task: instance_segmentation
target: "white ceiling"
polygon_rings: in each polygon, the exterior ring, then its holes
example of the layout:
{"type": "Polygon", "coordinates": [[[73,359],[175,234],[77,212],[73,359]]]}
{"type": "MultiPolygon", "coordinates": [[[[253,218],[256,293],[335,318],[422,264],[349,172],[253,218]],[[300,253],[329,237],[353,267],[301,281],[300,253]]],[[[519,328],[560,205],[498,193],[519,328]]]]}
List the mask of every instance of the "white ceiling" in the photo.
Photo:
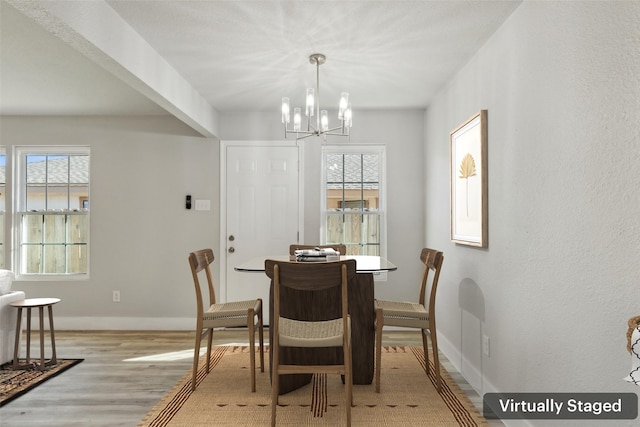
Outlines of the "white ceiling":
{"type": "Polygon", "coordinates": [[[279,111],[281,96],[290,96],[293,104],[301,104],[305,87],[315,85],[315,67],[308,62],[308,55],[318,52],[327,55],[327,61],[320,69],[321,104],[332,109],[342,91],[349,91],[355,115],[358,109],[426,108],[435,93],[485,42],[519,5],[521,1],[401,1],[233,1],[49,0],[2,0],[0,36],[0,111],[3,115],[28,114],[64,115],[109,114],[172,114],[181,107],[168,108],[159,99],[172,98],[141,76],[130,80],[114,70],[112,63],[124,62],[102,47],[91,46],[91,37],[83,37],[83,26],[94,28],[102,22],[111,46],[123,31],[110,26],[109,15],[95,6],[107,7],[146,44],[138,57],[141,62],[151,53],[156,54],[215,111],[279,111]]]}

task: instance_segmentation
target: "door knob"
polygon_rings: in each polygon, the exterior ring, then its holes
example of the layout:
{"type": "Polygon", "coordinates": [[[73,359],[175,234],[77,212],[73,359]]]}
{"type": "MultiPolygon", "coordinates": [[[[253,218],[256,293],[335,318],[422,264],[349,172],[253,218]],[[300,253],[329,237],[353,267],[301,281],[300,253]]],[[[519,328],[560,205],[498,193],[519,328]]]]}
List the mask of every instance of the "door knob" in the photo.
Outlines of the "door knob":
{"type": "Polygon", "coordinates": [[[229,253],[234,253],[235,251],[234,247],[230,247],[228,250],[229,253]]]}
{"type": "Polygon", "coordinates": [[[234,241],[235,239],[234,235],[230,235],[228,239],[230,241],[234,241]]]}

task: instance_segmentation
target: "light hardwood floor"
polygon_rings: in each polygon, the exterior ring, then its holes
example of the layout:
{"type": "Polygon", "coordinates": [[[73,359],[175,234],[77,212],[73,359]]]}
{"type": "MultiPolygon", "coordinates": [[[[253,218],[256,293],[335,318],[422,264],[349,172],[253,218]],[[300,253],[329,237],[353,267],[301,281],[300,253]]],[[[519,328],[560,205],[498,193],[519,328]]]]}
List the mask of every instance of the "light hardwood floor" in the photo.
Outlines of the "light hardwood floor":
{"type": "MultiPolygon", "coordinates": [[[[42,426],[55,427],[96,427],[135,426],[147,413],[184,375],[191,368],[194,334],[187,331],[172,332],[106,331],[56,331],[56,345],[58,358],[84,358],[83,362],[6,405],[0,409],[0,427],[42,426]]],[[[419,332],[384,331],[383,336],[383,345],[421,345],[419,332]]],[[[441,355],[442,364],[481,412],[482,400],[448,361],[441,355]]],[[[219,331],[214,334],[214,344],[219,345],[238,343],[246,343],[246,331],[219,331]]],[[[38,338],[32,339],[32,354],[38,354],[38,338]]],[[[491,426],[503,424],[492,422],[491,426]]]]}

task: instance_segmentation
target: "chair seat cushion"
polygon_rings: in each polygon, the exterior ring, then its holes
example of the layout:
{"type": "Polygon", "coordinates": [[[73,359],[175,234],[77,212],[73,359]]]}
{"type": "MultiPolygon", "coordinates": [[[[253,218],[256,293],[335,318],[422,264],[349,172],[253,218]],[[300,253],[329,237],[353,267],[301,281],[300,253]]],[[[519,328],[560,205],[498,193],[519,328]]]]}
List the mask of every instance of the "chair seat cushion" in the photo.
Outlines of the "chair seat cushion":
{"type": "Polygon", "coordinates": [[[255,314],[258,312],[260,305],[260,300],[249,300],[247,301],[238,301],[211,305],[207,311],[203,315],[204,327],[211,327],[236,326],[243,326],[247,324],[248,320],[248,310],[253,309],[255,314]]]}
{"type": "Polygon", "coordinates": [[[343,322],[342,318],[325,321],[317,321],[309,322],[290,319],[281,317],[279,321],[279,342],[281,346],[292,347],[337,347],[343,345],[343,322]]]}
{"type": "Polygon", "coordinates": [[[424,328],[428,326],[429,314],[423,305],[417,303],[397,301],[375,300],[375,309],[382,308],[384,319],[384,324],[390,326],[398,326],[424,328]]]}

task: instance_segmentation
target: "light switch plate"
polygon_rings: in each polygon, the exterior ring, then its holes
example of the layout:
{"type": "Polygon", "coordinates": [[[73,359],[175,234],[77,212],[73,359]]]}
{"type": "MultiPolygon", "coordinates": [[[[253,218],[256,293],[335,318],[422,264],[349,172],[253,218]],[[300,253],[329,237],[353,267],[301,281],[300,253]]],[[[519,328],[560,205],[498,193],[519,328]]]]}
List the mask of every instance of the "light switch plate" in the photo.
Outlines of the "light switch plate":
{"type": "Polygon", "coordinates": [[[209,206],[211,205],[210,200],[196,200],[195,203],[195,210],[198,211],[210,211],[211,207],[209,206]]]}

